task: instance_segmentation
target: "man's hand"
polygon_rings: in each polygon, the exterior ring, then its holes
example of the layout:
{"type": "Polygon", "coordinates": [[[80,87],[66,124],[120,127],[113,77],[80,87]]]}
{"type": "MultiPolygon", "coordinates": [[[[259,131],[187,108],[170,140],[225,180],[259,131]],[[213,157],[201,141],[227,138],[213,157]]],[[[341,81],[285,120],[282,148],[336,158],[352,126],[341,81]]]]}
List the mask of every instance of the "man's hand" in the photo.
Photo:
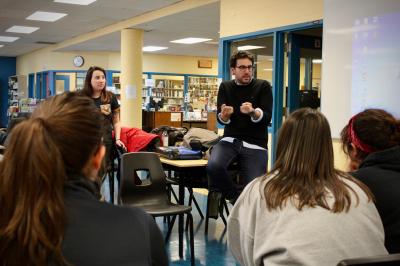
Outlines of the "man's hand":
{"type": "Polygon", "coordinates": [[[252,103],[248,102],[244,102],[244,104],[243,102],[240,108],[241,113],[245,114],[249,114],[254,113],[254,108],[252,107],[252,103]]]}
{"type": "Polygon", "coordinates": [[[229,120],[234,110],[232,106],[228,106],[224,104],[222,104],[221,107],[221,119],[226,122],[229,120]]]}
{"type": "Polygon", "coordinates": [[[248,102],[243,102],[240,108],[241,113],[249,115],[252,119],[258,119],[260,116],[261,115],[259,111],[257,111],[252,107],[252,103],[248,102]]]}

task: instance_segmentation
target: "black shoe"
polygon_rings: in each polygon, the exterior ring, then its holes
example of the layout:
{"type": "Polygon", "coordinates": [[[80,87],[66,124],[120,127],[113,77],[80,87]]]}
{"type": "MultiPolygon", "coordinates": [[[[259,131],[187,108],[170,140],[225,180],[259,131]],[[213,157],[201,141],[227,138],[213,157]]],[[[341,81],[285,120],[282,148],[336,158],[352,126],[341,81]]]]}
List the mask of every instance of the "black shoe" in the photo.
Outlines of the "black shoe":
{"type": "Polygon", "coordinates": [[[215,191],[210,191],[208,195],[208,217],[211,218],[218,219],[219,213],[219,204],[222,196],[221,192],[215,191]]]}

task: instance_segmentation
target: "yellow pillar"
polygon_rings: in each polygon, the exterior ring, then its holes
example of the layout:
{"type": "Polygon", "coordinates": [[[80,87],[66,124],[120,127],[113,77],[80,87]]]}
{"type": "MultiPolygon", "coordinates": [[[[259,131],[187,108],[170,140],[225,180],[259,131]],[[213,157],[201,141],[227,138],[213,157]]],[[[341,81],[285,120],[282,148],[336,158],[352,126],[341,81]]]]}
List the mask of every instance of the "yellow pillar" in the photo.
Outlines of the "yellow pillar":
{"type": "Polygon", "coordinates": [[[143,30],[131,29],[123,29],[121,32],[121,75],[120,79],[121,85],[121,122],[122,126],[142,128],[142,67],[142,57],[143,35],[143,30]]]}

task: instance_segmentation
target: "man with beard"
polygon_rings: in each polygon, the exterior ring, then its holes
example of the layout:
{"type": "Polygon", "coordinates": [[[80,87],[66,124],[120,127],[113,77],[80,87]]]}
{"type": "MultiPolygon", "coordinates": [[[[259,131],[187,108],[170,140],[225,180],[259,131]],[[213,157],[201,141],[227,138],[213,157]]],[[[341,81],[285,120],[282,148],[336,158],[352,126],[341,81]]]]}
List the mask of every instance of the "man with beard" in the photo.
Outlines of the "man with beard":
{"type": "Polygon", "coordinates": [[[226,81],[222,82],[219,88],[217,103],[217,121],[225,126],[223,138],[213,147],[208,164],[207,169],[209,180],[210,191],[218,191],[233,204],[236,200],[240,193],[237,189],[228,171],[228,166],[233,162],[238,162],[240,175],[244,180],[246,184],[255,178],[266,173],[267,169],[268,155],[267,147],[268,141],[268,133],[267,128],[270,122],[272,114],[272,94],[271,85],[266,81],[253,78],[254,59],[252,55],[245,51],[237,51],[230,59],[231,74],[235,76],[234,80],[226,81]]]}

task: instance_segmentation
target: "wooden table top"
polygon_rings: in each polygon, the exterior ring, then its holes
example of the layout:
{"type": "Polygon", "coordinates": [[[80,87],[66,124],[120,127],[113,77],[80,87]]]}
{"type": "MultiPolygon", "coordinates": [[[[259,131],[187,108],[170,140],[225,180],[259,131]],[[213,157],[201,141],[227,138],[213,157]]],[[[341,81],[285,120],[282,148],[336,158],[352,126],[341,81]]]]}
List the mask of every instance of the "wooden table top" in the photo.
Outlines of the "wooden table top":
{"type": "Polygon", "coordinates": [[[208,161],[209,160],[204,159],[190,160],[172,160],[162,157],[160,157],[160,161],[165,164],[167,164],[173,166],[184,168],[193,167],[203,167],[207,165],[208,161]]]}

